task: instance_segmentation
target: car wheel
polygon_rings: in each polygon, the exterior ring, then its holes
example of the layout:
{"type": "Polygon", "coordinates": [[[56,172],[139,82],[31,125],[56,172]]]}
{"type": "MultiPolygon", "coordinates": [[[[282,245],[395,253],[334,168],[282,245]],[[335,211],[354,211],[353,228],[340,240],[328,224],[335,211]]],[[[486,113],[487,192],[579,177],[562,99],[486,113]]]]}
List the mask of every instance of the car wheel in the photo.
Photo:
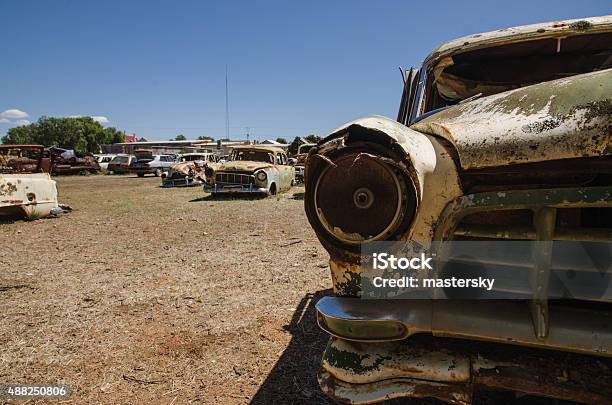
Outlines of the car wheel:
{"type": "Polygon", "coordinates": [[[141,178],[144,177],[145,174],[143,173],[137,173],[137,176],[141,178]]]}
{"type": "Polygon", "coordinates": [[[275,183],[272,183],[270,187],[270,195],[274,195],[273,196],[277,194],[277,191],[275,183]]]}
{"type": "Polygon", "coordinates": [[[155,177],[160,177],[162,172],[161,169],[158,168],[154,170],[154,173],[155,177]]]}

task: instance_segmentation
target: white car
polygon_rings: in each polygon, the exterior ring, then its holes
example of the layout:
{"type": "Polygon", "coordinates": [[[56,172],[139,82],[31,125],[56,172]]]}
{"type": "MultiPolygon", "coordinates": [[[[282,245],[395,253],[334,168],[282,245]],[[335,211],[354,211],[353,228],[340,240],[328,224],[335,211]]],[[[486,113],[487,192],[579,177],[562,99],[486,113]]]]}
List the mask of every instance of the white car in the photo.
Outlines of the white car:
{"type": "Polygon", "coordinates": [[[130,164],[130,171],[137,174],[138,177],[144,177],[145,174],[153,174],[157,177],[161,176],[163,172],[168,170],[173,165],[177,162],[176,155],[165,154],[153,155],[151,151],[142,150],[138,150],[133,153],[136,155],[136,160],[130,164]]]}
{"type": "Polygon", "coordinates": [[[116,155],[114,154],[94,154],[95,157],[102,170],[107,171],[108,169],[108,165],[116,155]]]}

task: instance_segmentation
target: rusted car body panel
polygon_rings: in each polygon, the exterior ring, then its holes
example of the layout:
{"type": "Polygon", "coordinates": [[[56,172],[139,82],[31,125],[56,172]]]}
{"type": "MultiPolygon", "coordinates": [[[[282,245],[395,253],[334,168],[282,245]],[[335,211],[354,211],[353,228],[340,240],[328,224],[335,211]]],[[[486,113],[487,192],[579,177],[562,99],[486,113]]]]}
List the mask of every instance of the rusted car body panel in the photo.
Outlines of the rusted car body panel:
{"type": "Polygon", "coordinates": [[[502,29],[495,31],[470,35],[452,40],[444,43],[432,50],[425,60],[426,63],[432,61],[440,59],[446,56],[475,49],[524,41],[531,41],[543,38],[563,38],[570,35],[581,34],[592,34],[600,32],[609,32],[612,27],[612,16],[598,16],[593,17],[533,24],[502,29]]]}
{"type": "Polygon", "coordinates": [[[294,168],[288,165],[285,152],[278,148],[253,145],[254,146],[235,147],[232,153],[232,160],[221,164],[206,173],[206,182],[204,186],[204,190],[213,194],[250,194],[271,195],[289,190],[293,186],[295,179],[295,173],[294,168]],[[270,161],[244,160],[236,160],[241,153],[245,156],[252,153],[260,157],[269,156],[270,161]]]}
{"type": "Polygon", "coordinates": [[[410,127],[417,131],[442,137],[451,142],[457,151],[462,169],[470,169],[520,163],[591,156],[600,156],[612,153],[612,140],[610,116],[612,109],[612,69],[600,71],[533,85],[457,105],[419,121],[410,127]]]}
{"type": "Polygon", "coordinates": [[[35,145],[0,145],[0,218],[11,218],[34,219],[46,217],[61,212],[58,201],[56,182],[50,178],[49,174],[43,172],[43,147],[35,145]],[[15,154],[11,155],[8,151],[29,151],[34,154],[29,157],[19,157],[15,154]]]}
{"type": "Polygon", "coordinates": [[[592,404],[612,404],[612,361],[571,353],[551,352],[544,356],[538,350],[486,343],[475,344],[466,340],[440,338],[435,341],[418,336],[404,343],[369,343],[367,347],[360,343],[332,338],[325,351],[323,363],[318,375],[320,385],[323,391],[340,403],[364,404],[402,397],[433,397],[454,404],[467,405],[472,403],[474,389],[510,390],[526,395],[533,395],[592,404]]]}
{"type": "MultiPolygon", "coordinates": [[[[521,27],[473,36],[441,46],[428,56],[422,69],[404,76],[404,92],[397,122],[383,117],[366,117],[339,127],[310,151],[305,172],[305,212],[319,239],[330,255],[330,267],[335,297],[326,297],[317,304],[319,326],[333,336],[323,357],[319,378],[323,391],[340,402],[367,403],[398,397],[435,397],[452,403],[470,404],[473,390],[479,386],[596,404],[611,403],[612,309],[608,296],[561,301],[549,301],[552,272],[550,245],[555,241],[612,243],[612,121],[611,98],[612,70],[608,64],[612,34],[612,16],[521,27]],[[511,301],[362,300],[361,244],[378,241],[408,241],[428,250],[436,242],[442,257],[450,240],[543,241],[531,259],[534,265],[528,269],[534,293],[527,300],[511,301]],[[514,63],[524,63],[526,52],[546,68],[549,60],[554,60],[552,73],[533,78],[512,68],[502,72],[517,81],[504,82],[486,67],[474,69],[476,62],[486,59],[489,46],[495,67],[503,65],[503,51],[508,50],[514,63]],[[597,363],[597,375],[609,384],[594,383],[583,377],[593,372],[588,361],[597,363]],[[584,67],[573,61],[584,51],[584,67]],[[475,78],[478,73],[488,79],[479,84],[475,78]],[[531,46],[527,41],[551,39],[531,46]],[[561,53],[566,47],[573,49],[567,56],[561,53]],[[511,352],[515,355],[507,360],[503,354],[511,352]],[[466,344],[457,351],[458,341],[466,344]]],[[[584,271],[602,272],[601,284],[607,283],[606,269],[592,266],[584,271]]],[[[610,264],[609,257],[598,257],[599,262],[610,264]]]]}

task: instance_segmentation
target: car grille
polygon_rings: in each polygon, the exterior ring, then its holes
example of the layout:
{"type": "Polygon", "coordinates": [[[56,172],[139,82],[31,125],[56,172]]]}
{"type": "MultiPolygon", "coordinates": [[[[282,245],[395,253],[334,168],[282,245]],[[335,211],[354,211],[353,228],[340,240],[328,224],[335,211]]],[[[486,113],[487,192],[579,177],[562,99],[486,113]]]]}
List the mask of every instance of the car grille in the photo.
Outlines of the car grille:
{"type": "Polygon", "coordinates": [[[255,184],[255,180],[253,175],[242,174],[236,173],[217,173],[215,177],[216,183],[221,184],[240,184],[240,185],[244,184],[248,185],[249,184],[255,184]]]}

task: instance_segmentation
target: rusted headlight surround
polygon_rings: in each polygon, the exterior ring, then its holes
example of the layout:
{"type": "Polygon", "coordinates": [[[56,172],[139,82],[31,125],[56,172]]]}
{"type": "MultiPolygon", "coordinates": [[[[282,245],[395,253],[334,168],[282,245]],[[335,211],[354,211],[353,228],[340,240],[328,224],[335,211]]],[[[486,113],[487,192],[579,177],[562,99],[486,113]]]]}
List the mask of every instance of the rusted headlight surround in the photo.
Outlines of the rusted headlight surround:
{"type": "Polygon", "coordinates": [[[324,156],[315,156],[313,161],[317,164],[309,164],[309,170],[305,200],[306,210],[310,222],[321,240],[350,251],[358,251],[361,243],[373,241],[396,240],[405,233],[412,222],[416,207],[416,189],[405,167],[399,164],[401,158],[394,156],[391,151],[376,145],[357,147],[346,147],[324,156]]]}
{"type": "Polygon", "coordinates": [[[256,179],[261,182],[265,182],[267,178],[267,174],[262,170],[261,170],[255,173],[255,175],[256,179]]]}

